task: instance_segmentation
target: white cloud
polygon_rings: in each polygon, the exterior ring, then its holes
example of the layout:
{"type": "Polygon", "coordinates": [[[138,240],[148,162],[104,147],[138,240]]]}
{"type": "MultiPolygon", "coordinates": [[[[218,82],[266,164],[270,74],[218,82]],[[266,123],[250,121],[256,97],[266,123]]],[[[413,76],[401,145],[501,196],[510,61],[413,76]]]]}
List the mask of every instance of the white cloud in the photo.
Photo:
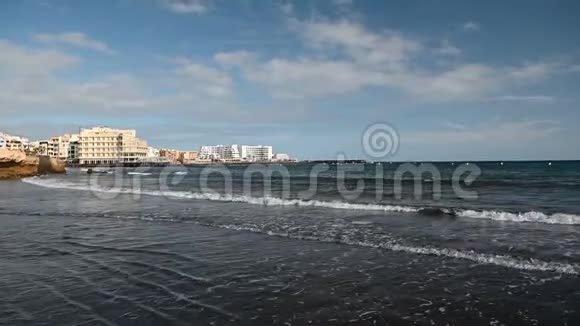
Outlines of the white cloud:
{"type": "Polygon", "coordinates": [[[46,43],[61,43],[94,50],[108,54],[114,54],[115,52],[105,43],[101,41],[96,40],[89,37],[83,33],[77,32],[64,32],[66,33],[54,34],[46,34],[46,33],[34,35],[34,38],[38,41],[46,43]]]}
{"type": "Polygon", "coordinates": [[[333,0],[333,3],[338,6],[349,6],[353,4],[353,0],[333,0]]]}
{"type": "Polygon", "coordinates": [[[466,125],[462,124],[456,123],[449,121],[450,122],[446,122],[446,126],[452,129],[462,130],[466,130],[469,128],[466,125]]]}
{"type": "Polygon", "coordinates": [[[409,73],[399,80],[402,88],[412,93],[420,95],[427,99],[436,100],[474,100],[499,99],[501,94],[517,86],[524,86],[540,82],[549,78],[558,73],[565,72],[564,63],[552,62],[541,62],[517,66],[510,66],[500,67],[482,64],[463,64],[452,67],[448,70],[436,73],[409,73]]]}
{"type": "Polygon", "coordinates": [[[432,50],[433,54],[437,55],[446,56],[458,56],[462,54],[462,50],[461,50],[453,45],[447,40],[443,40],[438,48],[436,48],[432,50]]]}
{"type": "Polygon", "coordinates": [[[499,96],[495,98],[495,99],[499,101],[518,102],[542,103],[548,103],[553,102],[555,101],[554,97],[542,95],[502,95],[504,96],[499,96]]]}
{"type": "Polygon", "coordinates": [[[317,21],[303,22],[294,20],[293,24],[308,44],[313,47],[320,48],[327,51],[333,49],[342,50],[354,60],[361,63],[370,64],[385,64],[392,68],[399,68],[400,65],[410,59],[411,56],[422,48],[420,43],[412,39],[406,38],[399,33],[393,31],[389,31],[382,33],[372,33],[365,29],[362,25],[344,20],[336,22],[317,21]]]}
{"type": "MultiPolygon", "coordinates": [[[[68,68],[76,65],[81,61],[79,57],[67,54],[57,50],[32,50],[20,47],[13,43],[5,40],[0,40],[0,64],[1,70],[6,78],[12,77],[13,75],[26,76],[45,75],[57,70],[68,68]]],[[[2,79],[1,74],[0,79],[2,79]]]]}
{"type": "Polygon", "coordinates": [[[346,54],[344,59],[300,58],[296,59],[274,58],[260,62],[257,55],[244,51],[217,53],[213,59],[222,64],[239,67],[247,80],[265,85],[275,97],[296,98],[334,94],[347,94],[369,86],[384,86],[392,82],[393,75],[406,70],[405,66],[413,54],[422,48],[419,43],[406,38],[395,32],[386,32],[379,34],[370,33],[359,24],[343,21],[335,23],[327,22],[302,22],[291,18],[291,26],[312,49],[324,52],[338,52],[346,54]],[[388,75],[384,70],[390,71],[388,75]]]}
{"type": "Polygon", "coordinates": [[[385,83],[383,74],[377,72],[361,70],[355,64],[345,61],[294,60],[274,59],[263,63],[243,67],[246,76],[249,80],[265,84],[273,91],[274,95],[281,97],[298,98],[334,94],[343,94],[359,90],[365,86],[381,85],[385,83]]]}
{"type": "Polygon", "coordinates": [[[205,1],[201,0],[163,0],[163,4],[165,7],[173,12],[180,14],[202,14],[208,11],[208,7],[205,1]]]}
{"type": "Polygon", "coordinates": [[[241,50],[242,51],[226,52],[221,52],[214,55],[214,60],[219,63],[225,65],[243,65],[249,63],[254,60],[256,56],[254,54],[247,51],[241,50]]]}
{"type": "Polygon", "coordinates": [[[294,9],[293,4],[290,2],[285,2],[287,3],[282,3],[280,6],[280,11],[281,9],[283,13],[289,15],[293,13],[294,9]]]}
{"type": "Polygon", "coordinates": [[[275,58],[270,60],[260,61],[258,55],[245,51],[223,52],[215,55],[213,59],[224,65],[236,67],[240,69],[246,79],[266,86],[275,97],[299,99],[314,96],[321,96],[333,94],[344,94],[353,92],[369,86],[383,86],[388,82],[385,74],[368,69],[354,62],[346,60],[290,59],[275,58]]]}
{"type": "Polygon", "coordinates": [[[24,47],[0,39],[0,115],[13,114],[23,115],[46,112],[82,115],[99,114],[109,114],[113,109],[116,114],[138,109],[141,114],[169,110],[173,113],[194,111],[198,119],[203,116],[218,116],[226,113],[232,116],[236,106],[231,103],[229,96],[232,92],[231,80],[227,74],[213,68],[183,60],[176,60],[170,63],[176,69],[167,69],[146,75],[110,74],[78,80],[71,82],[59,77],[57,73],[64,69],[70,69],[81,62],[79,58],[60,51],[24,47]]]}
{"type": "Polygon", "coordinates": [[[567,68],[563,63],[559,62],[538,62],[536,63],[528,63],[524,65],[517,67],[512,68],[510,72],[511,76],[516,79],[526,81],[538,80],[542,80],[555,73],[560,72],[564,72],[567,68]]]}
{"type": "Polygon", "coordinates": [[[482,27],[480,23],[475,21],[466,21],[468,22],[464,22],[461,26],[462,30],[468,32],[475,32],[480,31],[482,27]]]}
{"type": "Polygon", "coordinates": [[[406,37],[395,31],[372,32],[358,23],[342,20],[334,22],[324,21],[301,21],[290,17],[290,28],[295,31],[307,47],[314,51],[311,55],[292,59],[276,57],[259,60],[259,56],[245,51],[217,53],[213,59],[223,65],[239,67],[246,79],[266,86],[274,96],[301,98],[313,96],[340,95],[358,91],[366,87],[384,87],[395,88],[413,95],[418,99],[437,101],[479,101],[493,99],[497,100],[511,89],[542,81],[558,73],[562,73],[574,69],[560,62],[537,62],[514,66],[496,66],[479,63],[464,63],[447,66],[442,69],[434,69],[425,63],[425,54],[431,54],[431,59],[436,60],[436,56],[458,56],[462,51],[447,40],[443,40],[439,48],[426,52],[423,44],[417,40],[406,37]]]}
{"type": "Polygon", "coordinates": [[[232,91],[231,89],[232,81],[229,75],[226,73],[214,68],[196,63],[188,62],[180,65],[177,69],[177,73],[187,77],[191,82],[192,86],[203,91],[209,95],[214,96],[225,96],[230,95],[232,91]]]}
{"type": "Polygon", "coordinates": [[[536,140],[545,138],[562,130],[558,121],[548,120],[527,120],[521,121],[488,122],[484,124],[473,126],[469,128],[455,128],[451,130],[447,129],[439,131],[419,132],[409,134],[401,136],[402,141],[412,143],[439,144],[449,146],[446,144],[467,144],[475,146],[482,146],[482,145],[494,147],[510,146],[516,144],[522,145],[536,140]]]}
{"type": "Polygon", "coordinates": [[[421,74],[415,75],[409,74],[406,79],[401,79],[401,86],[409,92],[424,96],[429,99],[447,100],[454,99],[478,99],[487,94],[501,87],[496,70],[488,66],[480,64],[464,64],[455,67],[450,70],[439,73],[431,74],[421,74]]]}

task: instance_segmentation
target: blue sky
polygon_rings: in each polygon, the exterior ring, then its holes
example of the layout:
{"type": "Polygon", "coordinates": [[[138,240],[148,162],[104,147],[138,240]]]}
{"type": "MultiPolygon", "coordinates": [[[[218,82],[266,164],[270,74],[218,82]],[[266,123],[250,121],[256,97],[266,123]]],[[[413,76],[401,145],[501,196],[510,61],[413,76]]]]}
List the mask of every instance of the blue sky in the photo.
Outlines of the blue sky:
{"type": "Polygon", "coordinates": [[[367,125],[386,121],[398,131],[399,148],[392,160],[580,159],[580,91],[580,1],[415,1],[329,0],[325,1],[125,0],[80,1],[0,0],[0,127],[2,131],[41,139],[93,125],[133,128],[153,146],[195,149],[204,144],[252,143],[274,145],[276,152],[287,152],[299,158],[335,158],[339,152],[350,158],[365,158],[361,138],[367,125]]]}

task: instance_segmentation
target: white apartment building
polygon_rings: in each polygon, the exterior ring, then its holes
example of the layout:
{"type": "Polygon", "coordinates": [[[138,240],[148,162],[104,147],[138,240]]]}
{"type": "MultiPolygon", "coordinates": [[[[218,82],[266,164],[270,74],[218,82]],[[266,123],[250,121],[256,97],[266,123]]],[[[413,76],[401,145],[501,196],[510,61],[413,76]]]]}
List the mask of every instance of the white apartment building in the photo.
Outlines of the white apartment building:
{"type": "Polygon", "coordinates": [[[150,163],[169,163],[169,160],[165,157],[161,157],[159,149],[152,147],[148,147],[146,156],[143,160],[143,162],[150,163]]]}
{"type": "Polygon", "coordinates": [[[48,141],[33,141],[32,143],[31,141],[29,147],[30,151],[34,152],[39,155],[47,155],[48,151],[48,141]]]}
{"type": "Polygon", "coordinates": [[[240,160],[239,149],[237,145],[216,145],[214,146],[201,146],[198,156],[201,159],[210,159],[231,160],[240,160]]]}
{"type": "Polygon", "coordinates": [[[236,161],[240,160],[251,161],[268,161],[272,159],[272,146],[254,145],[216,145],[214,146],[201,146],[198,155],[199,159],[216,159],[230,161],[236,161]]]}
{"type": "Polygon", "coordinates": [[[222,159],[227,160],[233,160],[233,161],[242,159],[241,158],[238,145],[227,145],[229,146],[224,146],[220,148],[221,153],[219,153],[222,159]]]}
{"type": "Polygon", "coordinates": [[[160,157],[160,153],[159,149],[152,147],[148,147],[147,153],[146,157],[151,158],[156,158],[160,157]]]}
{"type": "Polygon", "coordinates": [[[199,151],[199,157],[205,159],[214,158],[218,156],[219,149],[218,151],[218,148],[224,145],[218,145],[216,146],[201,146],[200,150],[199,151]]]}
{"type": "Polygon", "coordinates": [[[69,148],[71,142],[78,142],[79,138],[79,134],[64,134],[66,135],[53,137],[48,141],[48,146],[47,155],[54,158],[58,158],[66,160],[69,159],[70,150],[69,148]]]}
{"type": "Polygon", "coordinates": [[[96,127],[92,128],[81,129],[79,137],[78,158],[80,164],[106,164],[129,163],[134,163],[142,161],[147,156],[148,150],[148,146],[146,142],[138,138],[135,130],[131,129],[114,129],[106,127],[96,127]]]}
{"type": "Polygon", "coordinates": [[[272,160],[273,150],[272,146],[254,145],[240,145],[239,148],[240,155],[242,159],[250,161],[268,161],[272,160]]]}
{"type": "Polygon", "coordinates": [[[30,146],[30,142],[29,139],[23,137],[15,136],[7,134],[0,132],[0,148],[3,148],[11,150],[28,150],[30,146]]]}

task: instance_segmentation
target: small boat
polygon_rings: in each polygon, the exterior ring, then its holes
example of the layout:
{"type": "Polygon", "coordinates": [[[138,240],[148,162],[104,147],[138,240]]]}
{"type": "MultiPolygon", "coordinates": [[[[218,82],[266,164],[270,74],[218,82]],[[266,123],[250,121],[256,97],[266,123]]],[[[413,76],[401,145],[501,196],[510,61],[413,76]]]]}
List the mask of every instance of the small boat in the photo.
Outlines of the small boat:
{"type": "Polygon", "coordinates": [[[89,169],[86,169],[86,173],[89,174],[94,174],[92,173],[101,174],[105,174],[112,173],[112,171],[104,169],[100,169],[96,168],[95,169],[91,168],[87,168],[89,169]]]}

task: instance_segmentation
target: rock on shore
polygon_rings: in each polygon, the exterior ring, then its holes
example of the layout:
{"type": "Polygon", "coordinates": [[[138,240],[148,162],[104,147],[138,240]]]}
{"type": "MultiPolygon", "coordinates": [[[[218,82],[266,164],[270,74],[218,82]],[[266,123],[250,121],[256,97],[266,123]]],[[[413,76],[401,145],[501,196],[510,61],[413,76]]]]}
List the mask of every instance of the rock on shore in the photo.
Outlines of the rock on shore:
{"type": "Polygon", "coordinates": [[[27,156],[23,151],[0,149],[0,179],[14,179],[35,176],[43,174],[60,173],[66,173],[64,161],[44,156],[27,156]]]}

